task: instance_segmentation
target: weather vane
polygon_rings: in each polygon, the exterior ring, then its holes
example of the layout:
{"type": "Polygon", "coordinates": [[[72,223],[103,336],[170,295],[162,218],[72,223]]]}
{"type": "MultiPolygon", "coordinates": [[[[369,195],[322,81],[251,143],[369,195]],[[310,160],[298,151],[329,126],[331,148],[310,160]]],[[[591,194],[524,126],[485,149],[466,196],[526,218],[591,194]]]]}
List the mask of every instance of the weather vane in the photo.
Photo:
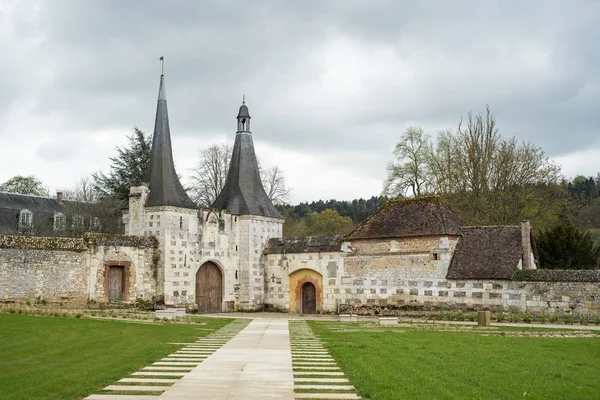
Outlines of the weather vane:
{"type": "Polygon", "coordinates": [[[164,57],[162,56],[161,55],[159,59],[161,62],[161,75],[164,75],[164,57]]]}
{"type": "Polygon", "coordinates": [[[243,94],[243,104],[245,104],[245,94],[243,94]]]}

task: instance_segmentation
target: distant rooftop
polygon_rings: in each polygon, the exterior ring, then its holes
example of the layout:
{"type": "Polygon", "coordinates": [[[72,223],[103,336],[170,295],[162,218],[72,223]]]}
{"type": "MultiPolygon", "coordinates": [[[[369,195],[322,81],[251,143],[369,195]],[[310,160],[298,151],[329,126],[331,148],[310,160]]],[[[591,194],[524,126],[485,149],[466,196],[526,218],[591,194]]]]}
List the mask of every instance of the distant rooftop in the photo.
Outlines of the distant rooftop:
{"type": "Polygon", "coordinates": [[[349,240],[364,239],[392,238],[448,235],[457,236],[461,235],[460,229],[464,224],[457,215],[436,196],[431,196],[389,201],[345,237],[349,240]]]}

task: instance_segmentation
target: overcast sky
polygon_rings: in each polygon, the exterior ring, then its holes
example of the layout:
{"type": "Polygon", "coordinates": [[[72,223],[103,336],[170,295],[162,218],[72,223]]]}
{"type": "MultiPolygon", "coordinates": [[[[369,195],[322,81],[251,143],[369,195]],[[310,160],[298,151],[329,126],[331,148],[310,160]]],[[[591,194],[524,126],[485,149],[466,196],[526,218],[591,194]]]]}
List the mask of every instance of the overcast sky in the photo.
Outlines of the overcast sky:
{"type": "Polygon", "coordinates": [[[250,110],[255,148],[264,167],[281,166],[293,191],[293,202],[335,198],[342,201],[379,194],[395,142],[406,127],[417,124],[433,134],[442,129],[455,128],[468,111],[482,112],[489,103],[502,134],[537,143],[562,166],[565,176],[594,175],[600,171],[600,1],[401,1],[397,0],[231,1],[46,1],[0,0],[0,144],[0,183],[15,175],[36,175],[53,189],[65,189],[96,170],[107,171],[116,146],[123,145],[135,126],[152,133],[160,72],[159,56],[165,56],[165,74],[174,156],[179,174],[188,178],[202,148],[217,143],[234,141],[237,111],[244,93],[250,110]]]}

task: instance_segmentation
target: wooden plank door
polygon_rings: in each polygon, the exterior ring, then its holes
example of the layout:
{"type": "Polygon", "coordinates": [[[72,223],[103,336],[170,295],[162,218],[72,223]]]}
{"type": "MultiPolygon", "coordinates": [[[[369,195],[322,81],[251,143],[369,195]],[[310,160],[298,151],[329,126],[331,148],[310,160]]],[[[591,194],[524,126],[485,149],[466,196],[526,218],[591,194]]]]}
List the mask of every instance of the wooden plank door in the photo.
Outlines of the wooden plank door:
{"type": "Polygon", "coordinates": [[[312,283],[308,282],[303,285],[302,290],[302,314],[316,314],[316,288],[312,283]]]}
{"type": "Polygon", "coordinates": [[[123,267],[119,266],[109,266],[109,286],[108,301],[119,301],[123,300],[123,267]]]}
{"type": "Polygon", "coordinates": [[[218,267],[212,263],[209,262],[202,265],[196,275],[196,301],[199,312],[221,312],[222,298],[222,275],[218,267]]]}

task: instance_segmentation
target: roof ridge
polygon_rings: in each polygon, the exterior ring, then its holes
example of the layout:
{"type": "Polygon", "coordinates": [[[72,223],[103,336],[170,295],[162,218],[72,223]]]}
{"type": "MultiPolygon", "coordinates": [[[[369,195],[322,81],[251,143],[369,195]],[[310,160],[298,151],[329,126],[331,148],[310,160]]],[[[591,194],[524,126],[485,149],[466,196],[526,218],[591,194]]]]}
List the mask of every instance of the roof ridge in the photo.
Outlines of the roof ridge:
{"type": "Polygon", "coordinates": [[[12,192],[0,191],[0,194],[2,194],[17,195],[22,196],[33,197],[46,199],[58,201],[55,197],[47,196],[42,196],[29,194],[25,194],[12,192]]]}

